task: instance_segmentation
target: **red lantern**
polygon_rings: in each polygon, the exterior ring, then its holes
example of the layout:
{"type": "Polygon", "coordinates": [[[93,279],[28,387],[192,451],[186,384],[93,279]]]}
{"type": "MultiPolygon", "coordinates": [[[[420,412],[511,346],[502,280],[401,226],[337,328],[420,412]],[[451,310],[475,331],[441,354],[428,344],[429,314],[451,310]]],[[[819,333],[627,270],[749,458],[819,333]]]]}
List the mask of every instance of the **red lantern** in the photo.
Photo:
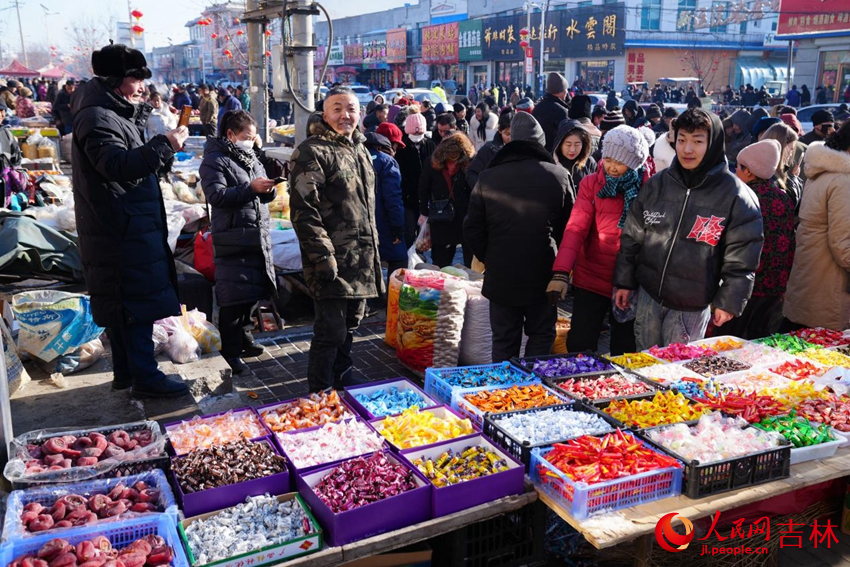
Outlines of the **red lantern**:
{"type": "Polygon", "coordinates": [[[241,36],[244,35],[244,31],[242,30],[238,30],[236,34],[237,36],[241,36]]]}
{"type": "Polygon", "coordinates": [[[131,16],[138,20],[139,19],[143,17],[143,13],[138,10],[134,10],[131,12],[131,16]]]}
{"type": "Polygon", "coordinates": [[[217,39],[218,38],[218,34],[216,33],[212,33],[210,37],[213,39],[217,39]]]}
{"type": "Polygon", "coordinates": [[[241,21],[238,17],[235,17],[233,20],[234,25],[238,25],[241,21]]]}
{"type": "Polygon", "coordinates": [[[136,36],[140,36],[144,33],[145,29],[141,26],[137,24],[138,25],[134,25],[131,29],[134,33],[136,36]]]}
{"type": "Polygon", "coordinates": [[[272,31],[267,29],[265,32],[266,37],[267,36],[271,36],[272,35],[272,31]]]}
{"type": "Polygon", "coordinates": [[[520,36],[527,36],[529,33],[528,29],[524,28],[522,28],[519,32],[520,36]]]}
{"type": "Polygon", "coordinates": [[[232,58],[233,56],[232,52],[228,49],[223,50],[223,54],[229,58],[232,58]]]}
{"type": "Polygon", "coordinates": [[[265,57],[271,57],[272,54],[271,51],[265,51],[265,57]]]}
{"type": "Polygon", "coordinates": [[[230,36],[231,35],[225,35],[225,40],[228,41],[231,39],[230,36]]]}
{"type": "Polygon", "coordinates": [[[525,40],[524,39],[519,42],[519,46],[522,48],[527,48],[529,45],[529,43],[525,40]]]}

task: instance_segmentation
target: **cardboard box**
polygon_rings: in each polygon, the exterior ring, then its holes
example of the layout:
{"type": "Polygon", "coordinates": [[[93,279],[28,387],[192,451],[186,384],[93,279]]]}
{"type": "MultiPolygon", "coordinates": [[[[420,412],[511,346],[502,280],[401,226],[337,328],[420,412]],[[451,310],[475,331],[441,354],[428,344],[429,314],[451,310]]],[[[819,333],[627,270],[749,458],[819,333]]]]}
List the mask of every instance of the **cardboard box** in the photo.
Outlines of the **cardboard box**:
{"type": "Polygon", "coordinates": [[[197,520],[204,520],[219,513],[220,511],[210,513],[186,519],[178,525],[179,535],[191,565],[195,567],[232,567],[249,565],[253,567],[259,567],[263,565],[279,563],[285,560],[310,554],[322,550],[323,536],[321,528],[308,507],[297,493],[290,493],[277,497],[278,502],[285,502],[295,498],[305,511],[315,531],[302,537],[278,544],[262,548],[236,556],[205,564],[204,566],[196,565],[196,560],[188,542],[185,529],[197,520]]]}

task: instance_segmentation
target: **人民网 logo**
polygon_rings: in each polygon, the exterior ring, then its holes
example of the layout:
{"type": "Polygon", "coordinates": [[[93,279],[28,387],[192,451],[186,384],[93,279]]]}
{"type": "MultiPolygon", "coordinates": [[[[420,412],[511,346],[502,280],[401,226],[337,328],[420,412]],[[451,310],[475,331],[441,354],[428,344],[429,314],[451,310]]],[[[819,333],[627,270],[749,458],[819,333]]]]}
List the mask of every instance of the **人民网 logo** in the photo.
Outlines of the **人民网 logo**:
{"type": "Polygon", "coordinates": [[[678,552],[686,549],[694,536],[694,530],[692,522],[683,516],[677,516],[678,512],[675,512],[664,515],[656,524],[655,535],[658,544],[664,549],[671,552],[678,552]],[[682,535],[674,531],[671,525],[671,521],[677,517],[679,518],[685,527],[685,534],[682,535]]]}

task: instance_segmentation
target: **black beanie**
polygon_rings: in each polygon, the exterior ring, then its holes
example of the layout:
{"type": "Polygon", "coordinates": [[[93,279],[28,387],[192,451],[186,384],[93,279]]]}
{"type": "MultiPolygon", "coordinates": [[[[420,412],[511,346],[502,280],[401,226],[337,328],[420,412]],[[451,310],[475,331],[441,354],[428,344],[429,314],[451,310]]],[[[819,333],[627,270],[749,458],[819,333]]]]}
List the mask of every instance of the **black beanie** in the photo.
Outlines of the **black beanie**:
{"type": "Polygon", "coordinates": [[[572,99],[568,113],[569,118],[576,120],[582,118],[591,118],[592,105],[592,101],[590,97],[586,95],[577,95],[572,99]]]}
{"type": "Polygon", "coordinates": [[[138,50],[130,48],[124,44],[111,44],[92,53],[91,61],[94,74],[100,77],[109,78],[124,78],[130,76],[141,79],[147,79],[151,77],[151,72],[147,67],[147,63],[143,53],[138,50]]]}

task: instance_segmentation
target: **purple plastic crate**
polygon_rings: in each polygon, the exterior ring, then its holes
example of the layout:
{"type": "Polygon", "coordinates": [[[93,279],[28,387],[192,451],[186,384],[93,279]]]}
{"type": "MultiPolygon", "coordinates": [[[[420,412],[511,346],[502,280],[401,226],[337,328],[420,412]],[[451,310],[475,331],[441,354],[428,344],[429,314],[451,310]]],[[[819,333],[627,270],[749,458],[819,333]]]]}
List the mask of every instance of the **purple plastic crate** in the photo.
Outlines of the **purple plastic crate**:
{"type": "MultiPolygon", "coordinates": [[[[233,410],[229,410],[230,413],[235,414],[239,414],[247,412],[253,415],[259,423],[262,429],[262,435],[250,439],[253,440],[258,440],[266,437],[272,433],[265,424],[255,409],[249,407],[233,410]]],[[[166,424],[164,428],[167,436],[173,429],[182,424],[191,420],[183,420],[166,424]]],[[[198,416],[202,420],[219,416],[228,413],[228,411],[198,416]]],[[[179,453],[173,446],[169,437],[169,441],[168,445],[174,455],[177,456],[185,455],[187,453],[179,453]]]]}
{"type": "MultiPolygon", "coordinates": [[[[313,489],[327,474],[337,467],[338,463],[296,476],[296,485],[298,492],[307,503],[324,531],[328,543],[332,546],[338,546],[406,527],[426,521],[431,518],[430,485],[414,471],[414,479],[418,487],[407,492],[345,512],[335,513],[322,502],[313,489]]],[[[408,468],[408,464],[387,450],[387,457],[408,468]]]]}
{"type": "MultiPolygon", "coordinates": [[[[172,476],[177,498],[186,517],[192,517],[234,506],[245,501],[245,497],[266,494],[275,496],[291,492],[291,479],[289,470],[269,476],[211,489],[190,493],[184,493],[172,466],[172,476]]],[[[268,436],[252,442],[268,444],[276,455],[280,455],[278,448],[268,436]]],[[[171,465],[176,461],[185,457],[174,457],[171,465]]]]}
{"type": "MultiPolygon", "coordinates": [[[[459,414],[468,419],[479,429],[483,428],[484,418],[485,413],[466,399],[464,395],[475,394],[484,391],[490,391],[510,388],[515,387],[540,386],[552,396],[560,401],[556,404],[550,404],[550,406],[536,406],[541,408],[568,403],[573,400],[564,391],[557,391],[547,385],[536,382],[500,387],[485,387],[468,389],[459,391],[453,401],[453,406],[459,414]]],[[[504,412],[493,412],[496,413],[505,413],[518,410],[507,410],[504,412]]]]}
{"type": "Polygon", "coordinates": [[[397,387],[399,391],[412,390],[419,394],[424,402],[418,406],[422,409],[439,405],[441,403],[428,396],[425,392],[412,382],[405,378],[400,377],[386,380],[378,381],[356,386],[348,387],[345,390],[345,400],[363,419],[372,420],[386,415],[375,415],[356,399],[356,395],[367,394],[372,394],[377,391],[382,390],[388,390],[393,386],[397,387]]]}
{"type": "MultiPolygon", "coordinates": [[[[277,434],[274,439],[280,454],[286,457],[290,473],[294,476],[299,476],[314,470],[332,465],[336,465],[348,459],[373,453],[374,449],[358,455],[351,455],[343,458],[312,465],[304,466],[300,466],[294,462],[281,443],[281,438],[285,436],[302,434],[311,431],[317,430],[325,426],[316,426],[310,428],[292,431],[285,433],[277,434]]],[[[367,424],[370,429],[375,430],[370,423],[356,416],[348,419],[367,424]]],[[[382,440],[382,450],[388,446],[388,442],[377,431],[376,433],[382,440]]]]}
{"type": "Polygon", "coordinates": [[[524,465],[500,449],[482,435],[475,435],[419,448],[402,451],[400,456],[417,474],[421,474],[413,463],[419,457],[436,459],[445,451],[452,449],[457,453],[463,451],[467,446],[482,445],[497,454],[507,462],[509,470],[456,484],[437,488],[423,474],[424,479],[431,485],[431,513],[434,518],[441,517],[505,497],[523,493],[524,489],[524,465]]]}
{"type": "MultiPolygon", "coordinates": [[[[442,405],[421,410],[419,412],[426,412],[435,414],[436,416],[445,419],[449,414],[460,420],[468,419],[446,405],[442,405]]],[[[383,423],[386,417],[370,420],[370,424],[380,435],[383,428],[383,423]]],[[[474,422],[470,421],[472,428],[472,433],[460,436],[456,439],[464,438],[481,433],[481,428],[474,422]]],[[[425,445],[418,447],[401,448],[388,440],[386,441],[393,449],[396,453],[409,449],[420,449],[430,445],[425,445]]]]}
{"type": "MultiPolygon", "coordinates": [[[[274,435],[286,434],[298,431],[303,431],[318,426],[312,426],[308,428],[299,429],[283,432],[275,432],[270,425],[266,423],[263,417],[263,413],[275,408],[291,403],[306,396],[300,396],[277,402],[275,402],[257,407],[256,411],[261,420],[270,433],[274,435]]],[[[341,404],[350,415],[342,418],[342,419],[346,419],[349,417],[358,417],[358,413],[351,405],[346,402],[344,394],[339,396],[341,404]]]]}

